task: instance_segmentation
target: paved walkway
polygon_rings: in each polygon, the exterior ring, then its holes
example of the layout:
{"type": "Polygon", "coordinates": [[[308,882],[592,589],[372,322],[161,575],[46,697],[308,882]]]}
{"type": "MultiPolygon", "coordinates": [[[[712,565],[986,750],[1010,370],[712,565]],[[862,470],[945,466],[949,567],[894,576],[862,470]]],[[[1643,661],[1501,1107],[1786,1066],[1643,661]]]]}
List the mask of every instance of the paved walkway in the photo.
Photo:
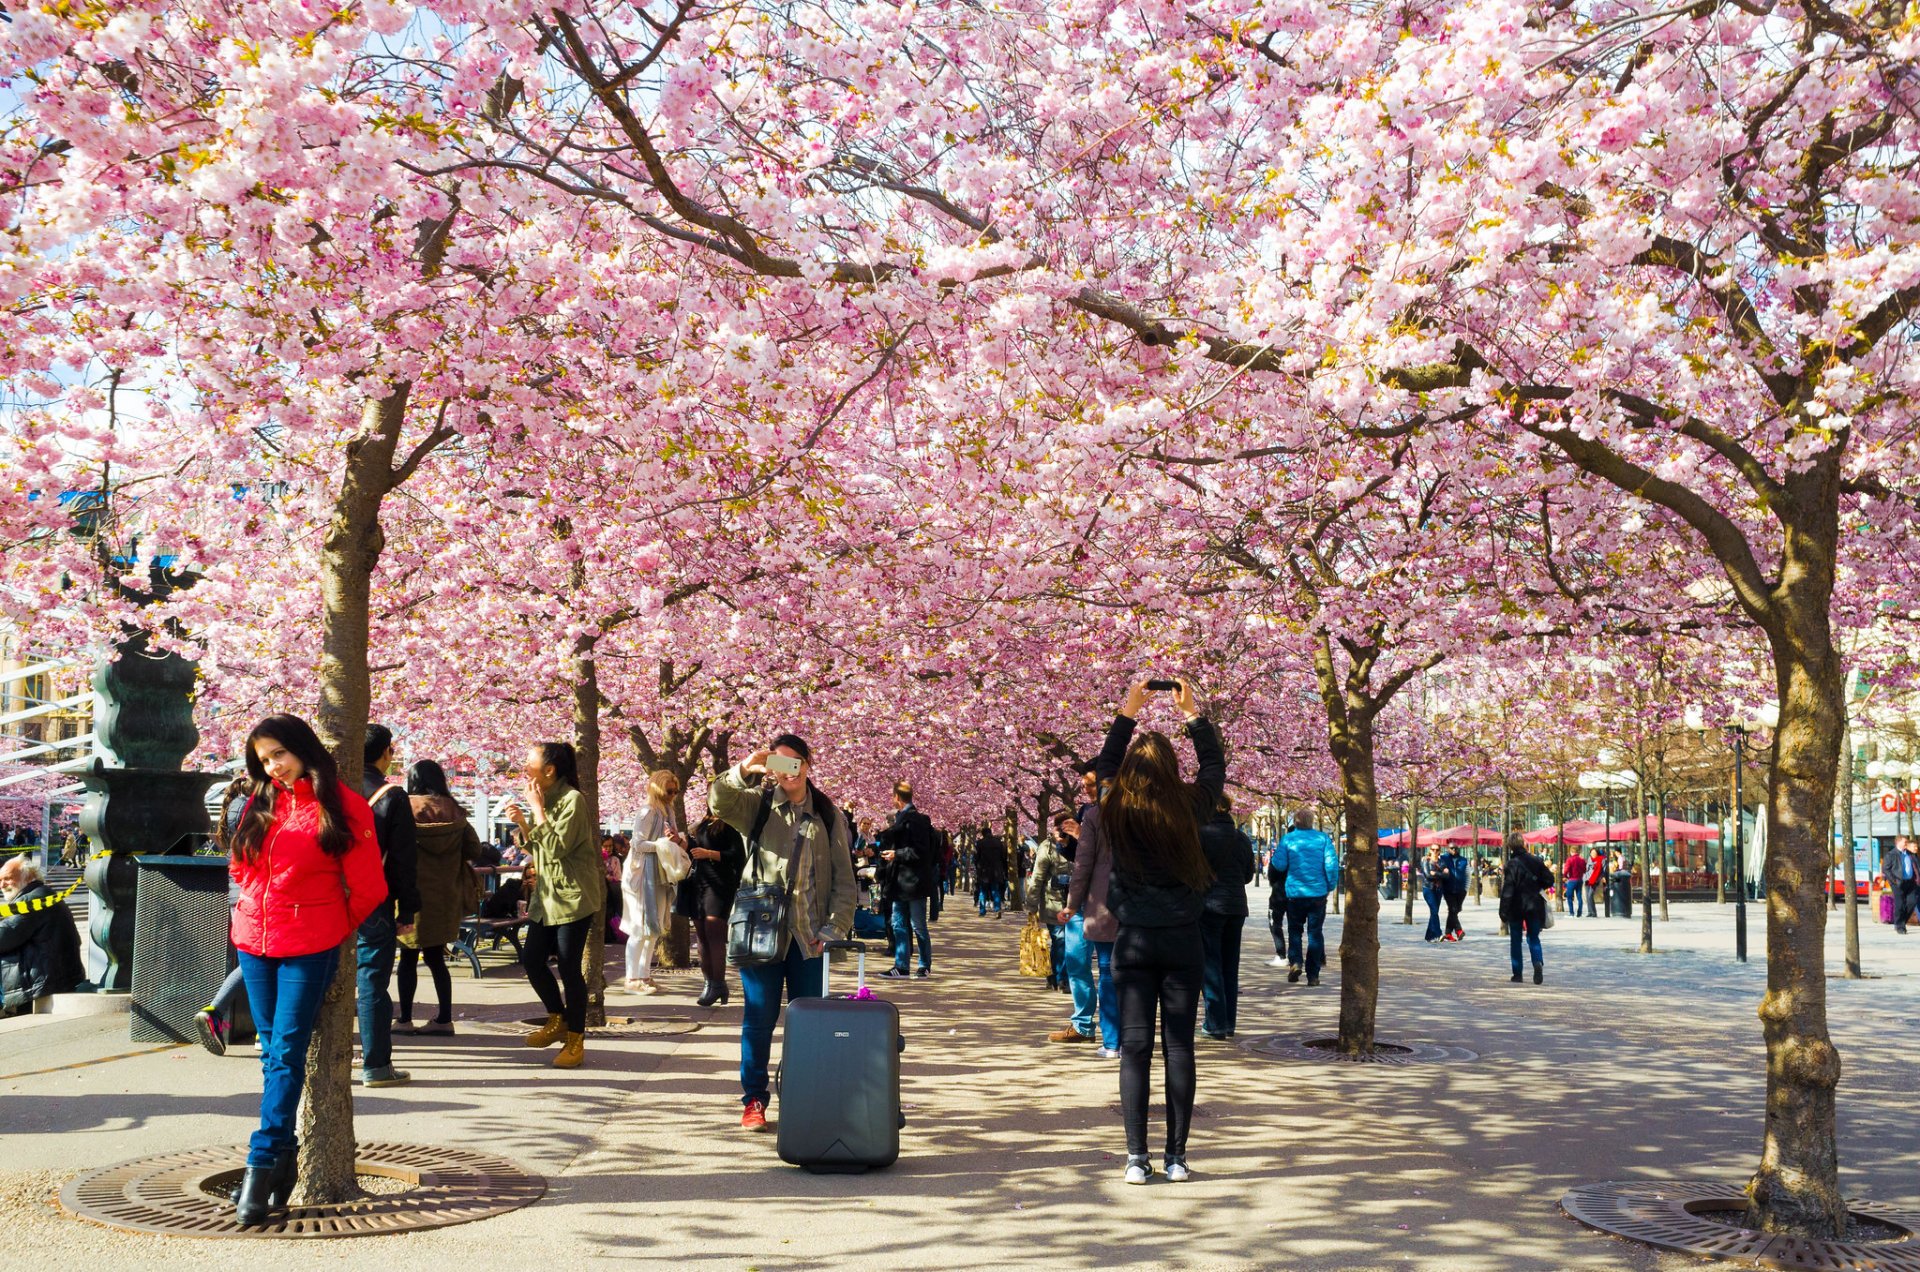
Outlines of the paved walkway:
{"type": "MultiPolygon", "coordinates": [[[[1287,1063],[1203,1039],[1191,1184],[1123,1186],[1115,1068],[1085,1048],[1044,1044],[1067,1000],[1015,975],[1017,922],[982,920],[956,905],[936,927],[937,980],[883,986],[904,1012],[907,1132],[897,1168],[861,1177],[810,1176],[779,1163],[771,1139],[737,1131],[737,1004],[708,1014],[692,1004],[698,978],[680,977],[657,999],[614,998],[612,1009],[658,1023],[701,1022],[697,1032],[595,1041],[585,1070],[557,1074],[503,1028],[533,1010],[523,982],[498,967],[481,983],[456,976],[462,1035],[399,1044],[412,1085],[357,1096],[360,1138],[471,1145],[510,1155],[551,1181],[541,1204],[485,1223],[405,1236],[239,1246],[121,1235],[64,1218],[45,1201],[73,1171],[174,1148],[244,1140],[258,1095],[251,1050],[220,1060],[188,1047],[152,1051],[127,1041],[125,1017],[0,1023],[0,1203],[10,1219],[0,1267],[187,1267],[247,1257],[260,1268],[522,1269],[594,1261],[748,1269],[1070,1267],[1553,1269],[1694,1267],[1588,1232],[1559,1215],[1555,1201],[1573,1183],[1638,1176],[1743,1178],[1758,1153],[1763,1055],[1754,1008],[1763,982],[1761,909],[1751,906],[1755,963],[1734,964],[1729,907],[1676,904],[1653,957],[1636,955],[1637,921],[1562,919],[1548,934],[1548,984],[1511,986],[1493,907],[1467,905],[1467,942],[1430,950],[1387,906],[1381,1038],[1452,1044],[1479,1052],[1478,1063],[1403,1068],[1287,1063]]],[[[1846,1186],[1857,1195],[1914,1206],[1920,1110],[1882,1095],[1912,1049],[1920,942],[1868,924],[1866,966],[1883,979],[1831,983],[1833,1025],[1845,1057],[1842,1127],[1846,1186]]],[[[1248,930],[1241,1042],[1272,1031],[1330,1032],[1337,1013],[1337,965],[1318,990],[1283,983],[1258,922],[1248,930]]]]}

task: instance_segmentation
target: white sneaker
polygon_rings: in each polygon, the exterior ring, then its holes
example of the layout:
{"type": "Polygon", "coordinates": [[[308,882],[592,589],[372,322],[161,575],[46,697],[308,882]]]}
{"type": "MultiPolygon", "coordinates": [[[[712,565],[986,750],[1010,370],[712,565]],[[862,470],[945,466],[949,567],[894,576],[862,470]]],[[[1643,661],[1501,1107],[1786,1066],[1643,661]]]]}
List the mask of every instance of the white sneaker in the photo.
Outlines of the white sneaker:
{"type": "Polygon", "coordinates": [[[1120,1058],[1120,1053],[1118,1049],[1110,1049],[1103,1046],[1098,1049],[1096,1053],[1099,1058],[1106,1060],[1116,1060],[1120,1058]]]}
{"type": "Polygon", "coordinates": [[[1285,969],[1289,965],[1287,960],[1283,956],[1276,956],[1270,961],[1269,966],[1274,968],[1285,969]]]}
{"type": "Polygon", "coordinates": [[[1190,1177],[1190,1172],[1184,1159],[1175,1159],[1168,1162],[1165,1167],[1165,1174],[1168,1181],[1173,1183],[1186,1182],[1190,1177]]]}
{"type": "Polygon", "coordinates": [[[1150,1180],[1152,1173],[1152,1167],[1146,1159],[1129,1159],[1125,1172],[1124,1180],[1127,1184],[1136,1185],[1146,1184],[1150,1180]]]}

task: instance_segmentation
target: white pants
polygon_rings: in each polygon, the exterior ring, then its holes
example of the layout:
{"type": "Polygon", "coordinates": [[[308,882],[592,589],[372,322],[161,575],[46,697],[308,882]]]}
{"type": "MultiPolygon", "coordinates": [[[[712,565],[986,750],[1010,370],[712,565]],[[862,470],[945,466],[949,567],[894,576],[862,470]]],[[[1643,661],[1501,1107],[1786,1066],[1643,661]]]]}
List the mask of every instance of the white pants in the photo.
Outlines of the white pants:
{"type": "Polygon", "coordinates": [[[640,919],[641,898],[632,891],[623,889],[623,915],[627,916],[623,923],[628,938],[625,945],[625,966],[627,980],[650,980],[658,935],[651,934],[651,925],[640,919]]]}

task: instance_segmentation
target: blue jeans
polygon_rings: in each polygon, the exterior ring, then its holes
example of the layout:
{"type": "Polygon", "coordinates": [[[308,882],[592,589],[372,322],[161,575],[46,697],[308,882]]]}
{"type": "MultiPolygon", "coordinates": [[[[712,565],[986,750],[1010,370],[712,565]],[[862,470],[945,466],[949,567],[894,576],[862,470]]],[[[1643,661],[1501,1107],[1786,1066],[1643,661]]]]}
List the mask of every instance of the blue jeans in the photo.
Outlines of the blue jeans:
{"type": "Polygon", "coordinates": [[[1567,910],[1573,917],[1580,917],[1583,913],[1582,903],[1583,889],[1582,880],[1571,880],[1565,884],[1567,910]]]}
{"type": "Polygon", "coordinates": [[[1311,897],[1288,896],[1287,905],[1288,930],[1293,966],[1300,966],[1303,960],[1307,976],[1316,979],[1324,964],[1325,958],[1322,930],[1327,904],[1327,896],[1311,897]]]}
{"type": "Polygon", "coordinates": [[[1112,962],[1114,941],[1089,941],[1096,955],[1098,975],[1098,1016],[1102,1045],[1107,1051],[1119,1051],[1120,1035],[1118,991],[1114,981],[1112,962]]]}
{"type": "Polygon", "coordinates": [[[902,973],[907,972],[915,936],[919,942],[919,969],[930,972],[932,958],[927,918],[928,900],[921,898],[896,900],[892,904],[892,930],[895,971],[902,973]]]}
{"type": "Polygon", "coordinates": [[[984,916],[990,902],[996,915],[1001,913],[1003,907],[1004,885],[990,885],[978,888],[976,895],[979,916],[984,916]]]}
{"type": "Polygon", "coordinates": [[[1429,910],[1429,920],[1424,938],[1429,942],[1439,940],[1443,933],[1440,912],[1442,897],[1438,889],[1428,887],[1422,892],[1429,910]]]}
{"type": "Polygon", "coordinates": [[[363,1072],[389,1067],[392,1060],[391,1030],[393,1017],[393,1004],[389,990],[397,949],[395,920],[389,906],[383,905],[365,920],[359,928],[357,946],[357,1003],[363,1072]]]}
{"type": "Polygon", "coordinates": [[[303,1087],[309,1046],[322,1002],[338,964],[339,950],[331,949],[294,958],[268,958],[237,950],[237,954],[262,1050],[263,1085],[259,1128],[250,1136],[247,1166],[272,1167],[276,1154],[295,1146],[296,1118],[303,1087]]]}
{"type": "Polygon", "coordinates": [[[1094,980],[1092,943],[1085,937],[1083,916],[1075,913],[1064,927],[1065,945],[1063,967],[1071,992],[1074,1009],[1069,1023],[1075,1031],[1085,1036],[1093,1035],[1095,1013],[1100,1005],[1094,980]]]}
{"type": "Polygon", "coordinates": [[[742,1103],[767,1102],[770,1097],[769,1066],[772,1036],[779,1018],[783,992],[786,1000],[824,996],[824,957],[807,958],[799,942],[790,938],[785,958],[770,963],[737,968],[743,991],[740,1080],[743,1092],[742,1103]]]}
{"type": "Polygon", "coordinates": [[[1522,970],[1521,944],[1523,927],[1532,963],[1536,966],[1543,966],[1544,961],[1538,920],[1529,915],[1522,920],[1508,923],[1512,973],[1518,977],[1522,970]]]}

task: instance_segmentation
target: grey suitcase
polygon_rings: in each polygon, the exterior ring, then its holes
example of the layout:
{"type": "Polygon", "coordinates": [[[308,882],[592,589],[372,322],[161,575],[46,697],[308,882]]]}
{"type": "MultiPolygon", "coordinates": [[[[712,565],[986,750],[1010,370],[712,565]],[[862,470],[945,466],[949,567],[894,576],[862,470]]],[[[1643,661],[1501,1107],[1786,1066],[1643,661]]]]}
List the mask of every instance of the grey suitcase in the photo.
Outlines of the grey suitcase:
{"type": "MultiPolygon", "coordinates": [[[[899,1154],[899,1131],[905,1126],[900,1099],[900,1057],[905,1045],[895,1004],[877,999],[824,997],[795,999],[788,1008],[778,1082],[778,1151],[782,1160],[816,1173],[857,1173],[894,1164],[899,1154]]],[[[830,942],[827,949],[853,949],[859,955],[858,988],[865,989],[865,943],[854,941],[830,942]]]]}

